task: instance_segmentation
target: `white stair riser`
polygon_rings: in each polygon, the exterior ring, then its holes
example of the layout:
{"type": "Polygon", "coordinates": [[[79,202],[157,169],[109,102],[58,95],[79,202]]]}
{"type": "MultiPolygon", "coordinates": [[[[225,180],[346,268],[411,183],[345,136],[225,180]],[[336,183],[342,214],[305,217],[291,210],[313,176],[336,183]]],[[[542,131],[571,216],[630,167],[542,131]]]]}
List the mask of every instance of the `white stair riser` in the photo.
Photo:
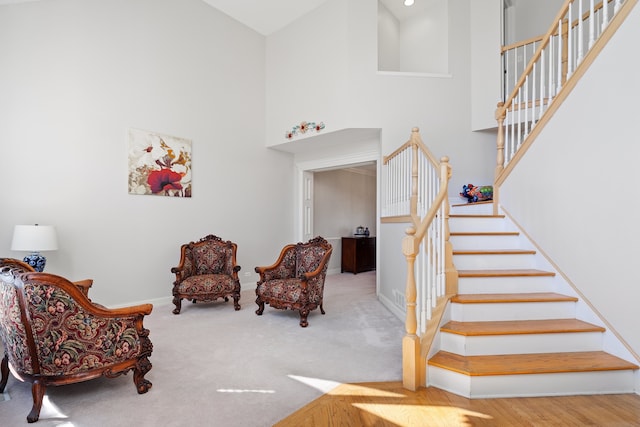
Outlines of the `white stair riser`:
{"type": "Polygon", "coordinates": [[[489,255],[453,255],[453,262],[457,270],[480,269],[520,269],[535,268],[535,257],[531,254],[493,254],[489,255]]]}
{"type": "Polygon", "coordinates": [[[507,303],[477,303],[469,304],[451,303],[451,320],[462,322],[493,321],[534,320],[557,319],[567,319],[576,317],[576,303],[571,301],[560,301],[556,302],[529,302],[507,303]]]}
{"type": "Polygon", "coordinates": [[[520,236],[516,235],[475,236],[465,236],[451,235],[450,241],[454,250],[486,249],[497,249],[522,248],[520,236]]]}
{"type": "Polygon", "coordinates": [[[503,218],[495,217],[480,218],[476,217],[467,218],[455,217],[451,217],[449,220],[449,226],[451,231],[460,232],[510,231],[516,231],[516,228],[509,225],[503,218]]]}
{"type": "Polygon", "coordinates": [[[566,373],[544,374],[512,375],[482,376],[468,376],[436,367],[428,366],[428,381],[429,385],[469,398],[533,397],[548,396],[607,394],[633,393],[633,371],[629,370],[615,371],[601,371],[566,373]]]}
{"type": "Polygon", "coordinates": [[[486,355],[544,353],[584,351],[602,351],[602,332],[558,333],[479,336],[465,336],[457,334],[441,332],[441,350],[466,356],[486,355]]]}
{"type": "Polygon", "coordinates": [[[454,206],[460,204],[464,204],[464,199],[460,199],[461,202],[451,200],[450,214],[474,214],[491,215],[493,212],[493,204],[466,204],[462,206],[454,206]]]}
{"type": "Polygon", "coordinates": [[[520,277],[460,277],[458,283],[458,294],[478,294],[511,293],[553,292],[552,277],[544,276],[524,276],[520,277]]]}

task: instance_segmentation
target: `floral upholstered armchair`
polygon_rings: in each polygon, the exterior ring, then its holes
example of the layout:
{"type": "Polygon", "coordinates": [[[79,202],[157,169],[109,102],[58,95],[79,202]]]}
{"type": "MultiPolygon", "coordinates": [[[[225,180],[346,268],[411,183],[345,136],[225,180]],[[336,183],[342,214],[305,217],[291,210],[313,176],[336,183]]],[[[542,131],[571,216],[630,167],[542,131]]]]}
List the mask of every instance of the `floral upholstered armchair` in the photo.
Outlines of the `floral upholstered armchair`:
{"type": "Polygon", "coordinates": [[[289,244],[283,248],[277,261],[272,266],[256,267],[255,271],[260,275],[256,290],[257,315],[262,315],[265,303],[279,309],[285,309],[298,310],[300,315],[300,327],[308,327],[307,319],[309,312],[319,307],[324,316],[323,299],[324,283],[328,264],[332,251],[332,247],[323,237],[317,237],[306,243],[289,244]]]}
{"type": "Polygon", "coordinates": [[[0,392],[4,391],[8,381],[9,369],[20,380],[32,383],[33,406],[27,417],[28,422],[38,421],[46,388],[49,384],[57,386],[89,380],[102,376],[112,378],[133,370],[133,381],[138,393],[146,393],[152,384],[143,377],[152,368],[149,359],[153,346],[148,337],[149,331],[143,327],[143,318],[152,312],[152,304],[145,304],[126,308],[108,309],[92,303],[76,285],[62,277],[47,273],[29,272],[3,267],[0,271],[0,335],[5,352],[0,368],[1,373],[0,392]]]}
{"type": "Polygon", "coordinates": [[[219,236],[209,235],[196,242],[181,245],[181,255],[179,265],[170,269],[176,276],[173,286],[173,302],[176,308],[172,312],[179,315],[181,308],[181,302],[183,298],[190,300],[194,303],[199,302],[211,302],[221,298],[226,302],[229,296],[233,297],[235,311],[240,310],[239,302],[241,289],[238,274],[241,268],[236,262],[237,245],[230,241],[223,241],[219,236]]]}

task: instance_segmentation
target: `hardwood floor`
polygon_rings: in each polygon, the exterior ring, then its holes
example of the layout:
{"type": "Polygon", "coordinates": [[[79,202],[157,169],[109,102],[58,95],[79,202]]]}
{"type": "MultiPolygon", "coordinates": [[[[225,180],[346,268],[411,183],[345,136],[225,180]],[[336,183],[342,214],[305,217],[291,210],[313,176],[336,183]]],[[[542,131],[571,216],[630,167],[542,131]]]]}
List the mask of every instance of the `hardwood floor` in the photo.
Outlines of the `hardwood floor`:
{"type": "Polygon", "coordinates": [[[323,426],[359,427],[414,426],[436,427],[477,426],[559,427],[572,426],[625,427],[640,426],[640,396],[635,394],[518,398],[490,399],[469,399],[435,388],[422,388],[415,392],[405,390],[400,382],[378,382],[374,383],[343,384],[277,423],[274,427],[323,426]]]}

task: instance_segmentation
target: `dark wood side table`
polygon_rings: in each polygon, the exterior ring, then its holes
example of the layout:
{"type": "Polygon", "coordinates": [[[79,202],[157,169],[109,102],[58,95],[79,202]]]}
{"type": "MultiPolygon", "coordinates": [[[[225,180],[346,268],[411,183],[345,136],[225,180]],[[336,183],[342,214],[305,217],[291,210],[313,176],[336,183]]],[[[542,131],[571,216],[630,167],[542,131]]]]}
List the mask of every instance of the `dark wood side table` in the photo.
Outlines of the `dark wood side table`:
{"type": "Polygon", "coordinates": [[[376,269],[376,237],[342,237],[342,255],[341,272],[351,272],[355,274],[376,269]]]}

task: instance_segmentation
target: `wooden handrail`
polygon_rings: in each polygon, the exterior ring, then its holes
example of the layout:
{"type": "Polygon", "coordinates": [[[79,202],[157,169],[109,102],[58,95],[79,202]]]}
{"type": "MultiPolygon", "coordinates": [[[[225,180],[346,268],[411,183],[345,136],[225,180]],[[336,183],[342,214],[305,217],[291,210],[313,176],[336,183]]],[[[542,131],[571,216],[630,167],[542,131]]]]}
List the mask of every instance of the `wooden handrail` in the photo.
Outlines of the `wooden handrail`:
{"type": "Polygon", "coordinates": [[[542,36],[537,36],[521,41],[517,42],[507,45],[501,47],[501,54],[502,54],[507,51],[515,49],[523,46],[542,41],[544,37],[544,36],[540,35],[542,36]]]}
{"type": "Polygon", "coordinates": [[[501,108],[508,109],[508,107],[516,96],[520,87],[523,85],[527,77],[532,70],[535,64],[540,57],[542,51],[548,44],[551,38],[557,31],[558,22],[562,20],[568,9],[570,3],[574,0],[565,0],[561,8],[549,29],[545,34],[542,41],[529,61],[522,74],[511,93],[501,108]]]}
{"type": "Polygon", "coordinates": [[[434,167],[438,167],[438,162],[435,156],[431,152],[421,139],[418,127],[414,127],[411,134],[410,139],[403,144],[398,148],[388,155],[383,157],[383,165],[386,165],[390,160],[394,158],[402,152],[412,146],[418,147],[425,155],[429,160],[434,167]]]}
{"type": "MultiPolygon", "coordinates": [[[[544,39],[544,35],[539,35],[541,36],[536,36],[520,41],[505,45],[501,47],[501,53],[534,43],[542,41],[544,39]]],[[[574,28],[579,25],[579,22],[587,20],[591,14],[591,10],[587,10],[589,11],[584,12],[581,18],[578,18],[573,21],[570,28],[574,28]]],[[[604,2],[594,6],[594,12],[597,12],[604,7],[604,2]]],[[[557,36],[557,32],[553,32],[553,36],[557,36]]],[[[607,0],[607,4],[608,3],[615,0],[607,0]]]]}

